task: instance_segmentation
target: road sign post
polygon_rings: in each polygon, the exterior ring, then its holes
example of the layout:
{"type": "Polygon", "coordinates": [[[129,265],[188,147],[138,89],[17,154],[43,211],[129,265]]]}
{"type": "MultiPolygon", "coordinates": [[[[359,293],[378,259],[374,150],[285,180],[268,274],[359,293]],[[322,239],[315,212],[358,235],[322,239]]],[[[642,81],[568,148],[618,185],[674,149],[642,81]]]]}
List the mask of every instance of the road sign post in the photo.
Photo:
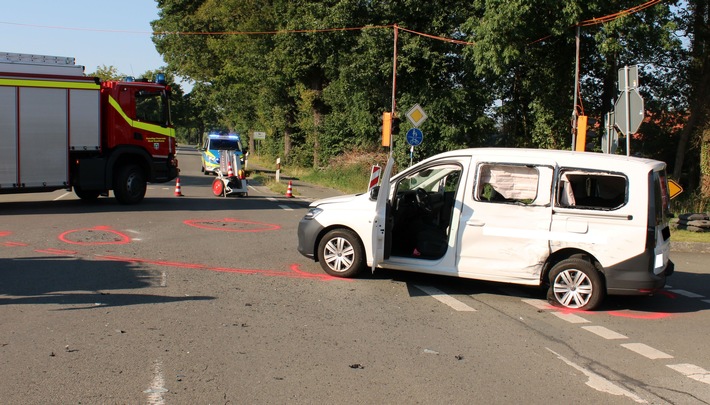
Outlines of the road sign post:
{"type": "Polygon", "coordinates": [[[644,101],[637,91],[638,83],[638,71],[637,66],[626,66],[619,70],[619,88],[621,93],[615,104],[614,112],[616,124],[626,137],[626,155],[630,156],[630,139],[632,134],[636,133],[642,122],[645,116],[644,105],[644,101]]]}

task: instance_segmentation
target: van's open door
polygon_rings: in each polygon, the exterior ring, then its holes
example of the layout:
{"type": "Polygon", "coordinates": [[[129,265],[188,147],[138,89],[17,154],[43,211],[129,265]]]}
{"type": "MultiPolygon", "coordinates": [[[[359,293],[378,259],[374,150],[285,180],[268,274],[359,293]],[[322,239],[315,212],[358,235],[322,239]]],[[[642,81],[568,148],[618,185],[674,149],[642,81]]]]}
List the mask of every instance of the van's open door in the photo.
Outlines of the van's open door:
{"type": "Polygon", "coordinates": [[[373,254],[372,271],[374,272],[377,266],[383,261],[385,253],[386,227],[387,221],[387,204],[389,199],[390,189],[390,179],[394,164],[394,160],[391,156],[388,161],[381,180],[376,205],[376,213],[373,221],[372,236],[372,250],[373,254]]]}

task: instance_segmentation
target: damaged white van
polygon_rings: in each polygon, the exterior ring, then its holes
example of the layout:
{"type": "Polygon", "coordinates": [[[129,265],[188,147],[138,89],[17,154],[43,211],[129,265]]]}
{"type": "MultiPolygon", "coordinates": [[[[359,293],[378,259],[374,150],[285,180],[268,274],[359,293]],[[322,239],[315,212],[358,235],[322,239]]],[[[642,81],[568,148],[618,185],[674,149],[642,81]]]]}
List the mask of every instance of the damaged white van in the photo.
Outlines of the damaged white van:
{"type": "Polygon", "coordinates": [[[548,298],[553,304],[589,311],[598,306],[607,294],[650,294],[664,286],[666,277],[674,271],[670,259],[669,203],[665,162],[615,155],[579,152],[523,149],[479,148],[452,151],[433,156],[391,177],[393,160],[388,161],[380,186],[368,194],[337,197],[313,202],[298,227],[298,251],[319,262],[328,274],[343,277],[354,277],[367,266],[459,277],[499,282],[548,287],[548,298]]]}

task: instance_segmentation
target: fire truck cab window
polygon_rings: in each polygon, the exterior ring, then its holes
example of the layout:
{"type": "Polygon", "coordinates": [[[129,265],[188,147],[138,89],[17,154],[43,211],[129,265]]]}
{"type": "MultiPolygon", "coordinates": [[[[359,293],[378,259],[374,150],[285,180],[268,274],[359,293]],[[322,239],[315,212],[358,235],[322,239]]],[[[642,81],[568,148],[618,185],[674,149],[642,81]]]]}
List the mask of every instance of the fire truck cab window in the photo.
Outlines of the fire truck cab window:
{"type": "Polygon", "coordinates": [[[136,119],[140,121],[156,123],[164,126],[168,121],[167,116],[167,105],[163,96],[163,92],[159,91],[152,91],[142,90],[137,92],[135,96],[136,102],[136,119]]]}

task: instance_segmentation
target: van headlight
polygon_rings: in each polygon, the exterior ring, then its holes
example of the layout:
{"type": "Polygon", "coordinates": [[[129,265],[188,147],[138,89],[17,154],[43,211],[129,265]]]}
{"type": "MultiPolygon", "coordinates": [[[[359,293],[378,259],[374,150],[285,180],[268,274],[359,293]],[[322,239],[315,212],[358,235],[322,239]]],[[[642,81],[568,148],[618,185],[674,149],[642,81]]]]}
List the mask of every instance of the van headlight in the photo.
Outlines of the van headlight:
{"type": "Polygon", "coordinates": [[[316,208],[310,208],[309,210],[304,217],[304,219],[308,220],[313,219],[320,214],[323,210],[323,209],[315,207],[316,208]]]}

